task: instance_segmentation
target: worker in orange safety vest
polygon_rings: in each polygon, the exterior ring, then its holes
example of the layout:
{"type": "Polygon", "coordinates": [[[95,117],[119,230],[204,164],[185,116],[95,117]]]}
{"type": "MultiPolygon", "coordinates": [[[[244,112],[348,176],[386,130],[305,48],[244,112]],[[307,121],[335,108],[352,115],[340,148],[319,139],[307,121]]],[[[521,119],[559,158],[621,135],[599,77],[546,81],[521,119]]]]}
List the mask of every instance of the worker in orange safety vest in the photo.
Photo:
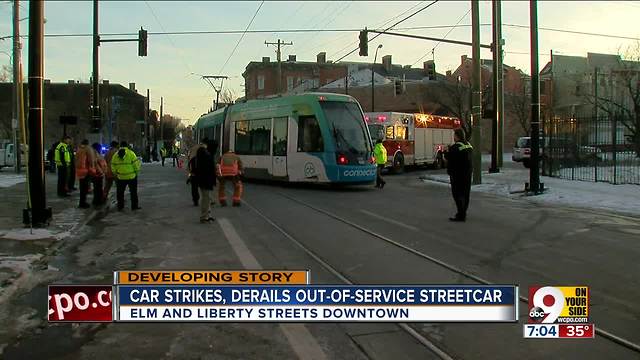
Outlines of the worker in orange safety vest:
{"type": "Polygon", "coordinates": [[[232,151],[230,150],[223,154],[217,166],[217,174],[219,179],[218,196],[221,206],[226,206],[226,195],[224,185],[226,181],[230,181],[234,184],[233,202],[233,206],[240,206],[240,202],[243,190],[243,186],[240,177],[243,172],[242,160],[232,151]]]}

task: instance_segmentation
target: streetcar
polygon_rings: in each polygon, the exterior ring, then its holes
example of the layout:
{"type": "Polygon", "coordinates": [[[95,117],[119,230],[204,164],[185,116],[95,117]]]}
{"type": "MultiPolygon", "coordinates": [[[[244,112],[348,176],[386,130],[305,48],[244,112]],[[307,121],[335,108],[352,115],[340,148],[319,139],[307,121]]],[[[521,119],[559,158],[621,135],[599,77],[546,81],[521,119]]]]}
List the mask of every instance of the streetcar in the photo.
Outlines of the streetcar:
{"type": "Polygon", "coordinates": [[[243,163],[245,177],[255,179],[269,179],[290,182],[338,183],[351,184],[370,184],[375,181],[376,167],[371,139],[359,104],[352,96],[327,93],[305,93],[240,102],[201,116],[194,127],[198,142],[204,138],[215,139],[219,145],[217,156],[230,149],[240,156],[243,163]]]}
{"type": "Polygon", "coordinates": [[[382,140],[388,155],[387,167],[391,167],[396,174],[403,171],[405,166],[410,165],[416,166],[423,165],[431,165],[438,169],[444,166],[444,150],[455,141],[453,135],[455,129],[462,126],[458,118],[418,113],[380,112],[367,112],[365,118],[373,141],[382,140]]]}

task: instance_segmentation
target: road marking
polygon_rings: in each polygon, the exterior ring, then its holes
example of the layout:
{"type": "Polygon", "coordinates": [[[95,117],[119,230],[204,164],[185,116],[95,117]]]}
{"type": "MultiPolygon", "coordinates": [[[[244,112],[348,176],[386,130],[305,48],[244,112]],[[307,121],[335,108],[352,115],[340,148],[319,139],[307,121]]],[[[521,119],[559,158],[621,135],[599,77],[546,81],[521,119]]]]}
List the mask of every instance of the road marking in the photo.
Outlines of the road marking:
{"type": "Polygon", "coordinates": [[[419,229],[413,226],[405,224],[401,222],[385,217],[379,215],[368,211],[366,210],[360,209],[360,211],[372,217],[400,226],[410,230],[418,232],[420,230],[419,229]]]}
{"type": "MultiPolygon", "coordinates": [[[[304,324],[279,324],[280,328],[289,342],[294,351],[300,359],[327,360],[325,353],[304,324]]],[[[242,264],[247,269],[258,270],[263,268],[251,252],[228,219],[219,217],[218,222],[226,238],[242,264]]]]}

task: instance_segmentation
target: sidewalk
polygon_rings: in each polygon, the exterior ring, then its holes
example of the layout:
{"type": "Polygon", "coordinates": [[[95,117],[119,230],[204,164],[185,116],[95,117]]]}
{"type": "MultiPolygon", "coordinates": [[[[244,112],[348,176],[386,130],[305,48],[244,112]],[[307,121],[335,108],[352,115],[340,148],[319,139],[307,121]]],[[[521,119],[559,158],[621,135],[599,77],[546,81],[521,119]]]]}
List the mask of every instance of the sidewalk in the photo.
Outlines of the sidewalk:
{"type": "MultiPolygon", "coordinates": [[[[540,180],[547,189],[543,194],[535,196],[523,196],[525,183],[529,182],[529,170],[520,166],[504,166],[500,173],[490,174],[484,170],[482,174],[482,184],[472,186],[472,192],[486,193],[516,199],[520,198],[537,203],[561,205],[582,208],[606,210],[629,215],[640,215],[640,186],[634,185],[613,185],[608,183],[576,181],[541,176],[540,180]]],[[[420,177],[424,181],[430,183],[449,183],[449,176],[445,174],[427,174],[420,177]]],[[[505,165],[511,161],[510,154],[505,154],[505,165]]],[[[483,155],[483,169],[487,168],[484,160],[491,158],[483,155]]]]}
{"type": "MultiPolygon", "coordinates": [[[[31,316],[14,316],[18,314],[25,314],[25,310],[30,308],[25,304],[13,300],[18,296],[31,293],[36,286],[57,277],[57,269],[47,264],[47,257],[54,253],[66,240],[81,230],[84,225],[98,213],[92,209],[79,209],[77,190],[70,198],[57,198],[56,193],[56,174],[46,172],[47,205],[53,208],[53,219],[47,228],[31,229],[24,226],[22,222],[22,210],[26,208],[27,192],[24,174],[16,174],[10,169],[3,169],[0,173],[0,196],[3,200],[0,209],[0,321],[4,326],[0,328],[0,339],[4,340],[39,322],[38,316],[34,316],[32,307],[28,312],[31,316]]],[[[36,300],[41,308],[43,304],[39,296],[36,300]]],[[[0,355],[5,345],[0,340],[0,355]]]]}

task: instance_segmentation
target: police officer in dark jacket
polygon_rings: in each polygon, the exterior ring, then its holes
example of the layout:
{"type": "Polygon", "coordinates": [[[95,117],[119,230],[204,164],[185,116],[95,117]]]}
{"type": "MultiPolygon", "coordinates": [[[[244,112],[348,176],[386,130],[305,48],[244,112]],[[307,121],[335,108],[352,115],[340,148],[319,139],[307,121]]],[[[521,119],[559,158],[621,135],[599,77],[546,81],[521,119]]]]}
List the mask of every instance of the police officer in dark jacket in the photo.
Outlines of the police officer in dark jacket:
{"type": "Polygon", "coordinates": [[[451,188],[453,197],[457,208],[457,214],[448,220],[464,222],[466,219],[466,213],[468,209],[472,175],[472,156],[473,148],[466,140],[464,129],[456,129],[454,132],[454,139],[455,143],[449,147],[447,152],[445,152],[445,157],[447,161],[447,171],[450,177],[451,188]]]}

